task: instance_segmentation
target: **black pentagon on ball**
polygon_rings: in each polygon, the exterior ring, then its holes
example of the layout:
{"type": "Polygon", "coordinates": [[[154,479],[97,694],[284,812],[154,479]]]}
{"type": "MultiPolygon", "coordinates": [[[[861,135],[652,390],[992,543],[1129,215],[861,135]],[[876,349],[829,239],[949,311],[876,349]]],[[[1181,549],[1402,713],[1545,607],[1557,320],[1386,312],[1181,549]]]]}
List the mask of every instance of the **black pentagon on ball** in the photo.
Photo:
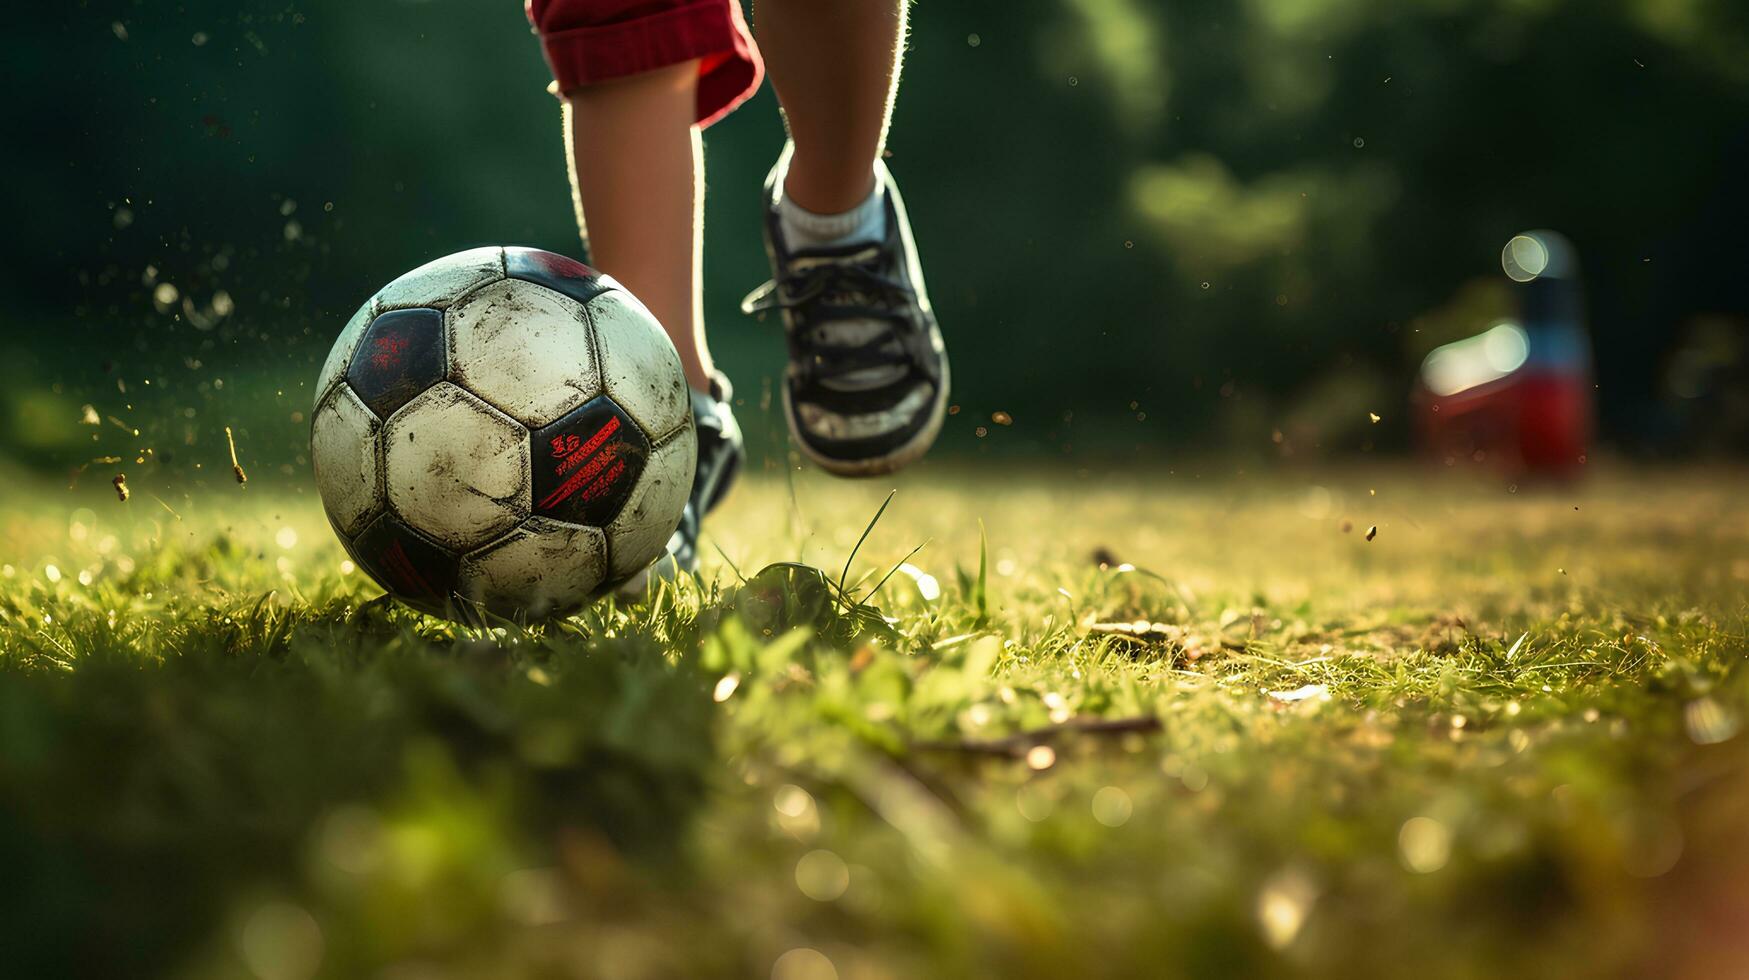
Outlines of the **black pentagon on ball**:
{"type": "Polygon", "coordinates": [[[604,527],[616,517],[638,480],[650,452],[650,443],[636,423],[607,396],[600,396],[569,412],[554,423],[533,432],[533,496],[535,513],[578,524],[604,527]]]}
{"type": "Polygon", "coordinates": [[[562,255],[537,249],[513,246],[504,248],[504,266],[507,277],[535,283],[585,304],[602,293],[612,288],[612,281],[587,265],[562,255]]]}
{"type": "Polygon", "coordinates": [[[365,330],[348,366],[346,377],[348,384],[363,402],[380,418],[384,419],[447,375],[446,343],[442,312],[434,309],[414,308],[388,311],[377,316],[365,330]]]}
{"type": "Polygon", "coordinates": [[[390,594],[422,611],[442,615],[449,606],[458,582],[460,559],[446,549],[415,531],[391,513],[384,513],[373,521],[352,540],[350,550],[356,561],[390,594]]]}

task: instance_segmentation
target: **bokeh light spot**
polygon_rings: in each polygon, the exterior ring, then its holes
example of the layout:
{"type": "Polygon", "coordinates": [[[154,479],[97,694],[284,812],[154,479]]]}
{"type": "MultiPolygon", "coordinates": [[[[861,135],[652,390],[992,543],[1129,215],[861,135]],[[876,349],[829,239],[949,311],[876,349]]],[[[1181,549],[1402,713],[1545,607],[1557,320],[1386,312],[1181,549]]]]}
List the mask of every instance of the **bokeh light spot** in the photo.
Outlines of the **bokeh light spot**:
{"type": "Polygon", "coordinates": [[[1539,278],[1548,267],[1549,253],[1546,245],[1535,236],[1520,234],[1509,240],[1502,253],[1502,266],[1506,275],[1516,282],[1524,283],[1539,278]]]}
{"type": "Polygon", "coordinates": [[[263,980],[304,980],[315,975],[323,956],[323,940],[320,926],[307,910],[288,902],[276,901],[263,904],[251,914],[241,933],[239,943],[244,960],[252,973],[263,980]]]}
{"type": "Polygon", "coordinates": [[[1398,841],[1400,854],[1405,867],[1416,873],[1425,874],[1436,872],[1444,867],[1449,859],[1451,843],[1451,831],[1445,824],[1431,817],[1417,816],[1405,821],[1400,830],[1398,841]]]}
{"type": "Polygon", "coordinates": [[[808,947],[800,947],[785,952],[774,962],[771,973],[772,980],[837,980],[838,974],[830,959],[821,951],[808,947]]]}
{"type": "Polygon", "coordinates": [[[836,900],[846,892],[850,883],[850,872],[847,863],[833,851],[818,849],[806,853],[798,860],[795,871],[795,879],[798,889],[806,896],[816,901],[825,902],[836,900]]]}
{"type": "Polygon", "coordinates": [[[1091,805],[1093,816],[1102,825],[1112,828],[1121,827],[1129,821],[1133,813],[1133,803],[1128,793],[1116,786],[1105,786],[1094,794],[1091,805]]]}

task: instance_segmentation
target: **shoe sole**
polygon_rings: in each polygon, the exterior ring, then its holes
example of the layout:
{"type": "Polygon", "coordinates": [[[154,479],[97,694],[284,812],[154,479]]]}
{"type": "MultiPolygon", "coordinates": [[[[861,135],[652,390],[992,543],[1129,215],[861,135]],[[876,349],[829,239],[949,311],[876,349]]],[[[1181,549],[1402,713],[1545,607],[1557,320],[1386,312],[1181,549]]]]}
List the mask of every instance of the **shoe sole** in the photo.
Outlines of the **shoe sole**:
{"type": "Polygon", "coordinates": [[[926,454],[936,440],[943,426],[951,383],[949,362],[944,352],[941,363],[941,378],[927,423],[908,441],[887,454],[850,460],[826,456],[814,450],[800,430],[787,386],[782,393],[784,412],[792,444],[812,463],[834,475],[844,477],[872,477],[894,472],[916,461],[926,454]]]}

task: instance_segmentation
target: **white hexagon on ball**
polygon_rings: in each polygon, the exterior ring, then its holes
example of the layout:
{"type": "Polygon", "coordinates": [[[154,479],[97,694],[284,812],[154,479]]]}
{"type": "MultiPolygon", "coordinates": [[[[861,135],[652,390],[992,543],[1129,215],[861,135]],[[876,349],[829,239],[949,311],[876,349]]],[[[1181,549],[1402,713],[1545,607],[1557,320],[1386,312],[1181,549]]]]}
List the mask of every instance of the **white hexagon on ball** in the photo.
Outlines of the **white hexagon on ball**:
{"type": "Polygon", "coordinates": [[[538,618],[573,609],[587,600],[607,574],[607,545],[605,533],[600,529],[534,516],[504,537],[463,557],[459,590],[464,597],[484,605],[495,614],[513,618],[519,614],[538,618]]]}
{"type": "Polygon", "coordinates": [[[378,292],[376,299],[379,311],[411,307],[446,308],[474,289],[503,278],[503,248],[492,246],[472,249],[452,254],[422,265],[392,281],[378,292]]]}
{"type": "Polygon", "coordinates": [[[473,549],[505,533],[532,513],[529,438],[524,427],[456,385],[443,381],[414,398],[389,418],[384,431],[386,495],[394,510],[416,529],[456,551],[473,549]]]}
{"type": "Polygon", "coordinates": [[[342,384],[332,390],[328,398],[317,408],[312,422],[311,459],[318,488],[331,518],[342,533],[350,536],[357,533],[368,519],[382,508],[384,492],[378,445],[381,423],[348,386],[342,384]]]}
{"type": "Polygon", "coordinates": [[[470,293],[446,315],[454,378],[487,402],[533,429],[550,424],[579,404],[599,395],[601,384],[582,306],[572,299],[533,283],[510,278],[470,293]]]}
{"type": "Polygon", "coordinates": [[[691,489],[697,460],[697,445],[691,429],[687,429],[652,451],[636,486],[618,514],[606,527],[611,542],[609,575],[615,579],[626,579],[663,555],[691,489]]]}
{"type": "Polygon", "coordinates": [[[690,398],[678,354],[656,319],[635,297],[623,290],[612,290],[593,299],[587,307],[600,352],[602,384],[607,393],[643,428],[652,441],[661,441],[690,419],[690,398]]]}

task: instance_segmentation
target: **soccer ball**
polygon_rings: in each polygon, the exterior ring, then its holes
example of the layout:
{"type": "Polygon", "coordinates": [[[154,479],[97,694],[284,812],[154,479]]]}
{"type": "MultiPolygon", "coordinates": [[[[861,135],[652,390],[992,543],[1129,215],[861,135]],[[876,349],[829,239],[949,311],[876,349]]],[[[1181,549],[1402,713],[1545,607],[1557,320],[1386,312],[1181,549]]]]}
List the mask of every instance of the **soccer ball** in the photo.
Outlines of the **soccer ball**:
{"type": "Polygon", "coordinates": [[[610,278],[564,256],[528,248],[488,247],[458,253],[417,268],[380,289],[347,323],[327,358],[317,384],[310,445],[316,482],[330,522],[354,561],[393,596],[424,612],[468,622],[481,607],[496,615],[523,620],[567,614],[638,573],[663,553],[687,500],[697,462],[689,392],[676,351],[648,309],[610,278]]]}

